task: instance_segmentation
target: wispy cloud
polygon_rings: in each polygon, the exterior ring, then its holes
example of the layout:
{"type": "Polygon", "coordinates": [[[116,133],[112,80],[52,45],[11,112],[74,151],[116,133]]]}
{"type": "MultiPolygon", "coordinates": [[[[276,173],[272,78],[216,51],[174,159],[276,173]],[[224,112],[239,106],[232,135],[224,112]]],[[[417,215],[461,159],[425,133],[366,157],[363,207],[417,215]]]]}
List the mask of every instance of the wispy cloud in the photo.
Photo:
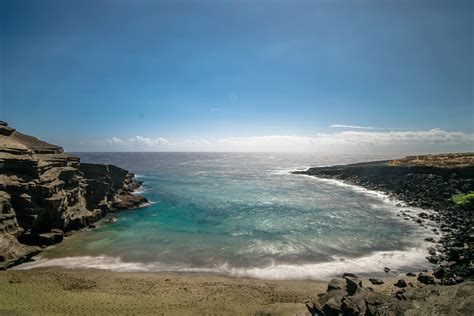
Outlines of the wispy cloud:
{"type": "Polygon", "coordinates": [[[115,145],[122,144],[124,143],[123,139],[115,137],[110,138],[105,140],[107,143],[115,145]]]}
{"type": "Polygon", "coordinates": [[[342,128],[359,129],[382,129],[384,128],[379,128],[364,126],[353,125],[337,124],[333,124],[329,127],[334,128],[342,128]]]}
{"type": "Polygon", "coordinates": [[[383,127],[379,127],[365,126],[356,125],[338,124],[333,124],[329,126],[332,128],[336,128],[355,129],[374,130],[409,130],[405,128],[383,127]]]}
{"type": "Polygon", "coordinates": [[[161,145],[165,145],[169,143],[170,142],[166,139],[161,137],[153,138],[139,136],[135,136],[135,137],[127,139],[123,139],[115,137],[114,137],[104,140],[108,143],[112,145],[144,145],[148,146],[161,145]]]}
{"type": "Polygon", "coordinates": [[[213,144],[209,141],[205,139],[201,138],[194,138],[190,139],[187,139],[182,142],[183,144],[196,145],[209,145],[213,144]]]}
{"type": "Polygon", "coordinates": [[[327,151],[350,152],[354,150],[401,150],[405,149],[416,150],[422,147],[433,151],[445,149],[474,150],[474,133],[457,132],[447,131],[437,128],[423,131],[402,131],[398,130],[384,131],[363,131],[357,130],[332,133],[319,133],[311,135],[272,135],[245,137],[234,137],[209,140],[196,137],[183,140],[170,141],[161,137],[148,137],[136,136],[132,138],[125,139],[114,137],[104,140],[117,149],[143,149],[158,150],[162,149],[171,150],[193,150],[238,151],[327,151]]]}
{"type": "Polygon", "coordinates": [[[319,133],[311,136],[283,135],[262,136],[241,138],[230,138],[220,139],[218,142],[225,144],[230,144],[242,146],[271,146],[278,145],[282,146],[291,145],[330,146],[342,145],[346,146],[357,145],[402,145],[425,144],[450,145],[474,145],[474,134],[469,134],[461,132],[450,132],[436,128],[426,131],[399,131],[379,132],[347,131],[336,133],[319,133]]]}

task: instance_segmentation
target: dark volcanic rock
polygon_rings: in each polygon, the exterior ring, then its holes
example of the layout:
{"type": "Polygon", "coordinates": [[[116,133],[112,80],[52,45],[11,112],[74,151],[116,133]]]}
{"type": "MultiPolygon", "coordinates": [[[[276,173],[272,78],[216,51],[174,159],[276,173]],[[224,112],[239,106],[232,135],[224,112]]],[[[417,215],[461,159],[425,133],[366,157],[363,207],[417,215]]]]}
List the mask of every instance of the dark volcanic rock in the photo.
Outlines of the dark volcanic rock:
{"type": "Polygon", "coordinates": [[[332,279],[328,284],[327,292],[328,291],[340,289],[345,289],[346,285],[346,283],[344,280],[338,279],[332,279]]]}
{"type": "Polygon", "coordinates": [[[407,287],[407,284],[405,280],[401,279],[400,279],[397,281],[398,282],[393,285],[400,288],[404,288],[407,287]]]}
{"type": "Polygon", "coordinates": [[[353,278],[357,278],[357,276],[355,274],[351,273],[343,273],[342,278],[348,277],[353,278]]]}
{"type": "MultiPolygon", "coordinates": [[[[375,292],[362,286],[361,282],[353,278],[346,277],[344,280],[339,280],[346,282],[345,290],[338,289],[336,290],[328,290],[324,295],[320,296],[318,301],[307,305],[308,309],[312,315],[384,315],[388,312],[406,311],[411,305],[407,303],[401,306],[396,298],[383,294],[375,292]],[[334,295],[335,291],[338,294],[334,295]]],[[[331,281],[335,284],[335,279],[331,281]]]]}
{"type": "Polygon", "coordinates": [[[349,296],[354,295],[357,291],[362,285],[362,281],[359,280],[354,278],[347,277],[345,278],[346,282],[346,290],[349,296]]]}
{"type": "Polygon", "coordinates": [[[447,274],[446,268],[442,266],[440,266],[438,267],[433,270],[433,274],[436,278],[440,279],[447,274]]]}
{"type": "Polygon", "coordinates": [[[307,302],[306,305],[311,315],[472,315],[474,312],[474,285],[472,282],[454,285],[449,287],[443,287],[432,285],[406,286],[408,287],[386,294],[379,293],[364,287],[360,284],[357,284],[357,290],[352,294],[348,291],[340,288],[351,288],[350,284],[354,279],[347,278],[343,280],[334,279],[330,282],[339,285],[337,289],[330,289],[324,294],[319,296],[318,301],[307,302]],[[346,286],[340,286],[345,280],[346,286]]]}
{"type": "Polygon", "coordinates": [[[64,153],[61,147],[44,142],[34,137],[22,134],[9,127],[3,121],[0,125],[0,267],[7,267],[24,261],[40,250],[39,246],[47,246],[60,242],[66,233],[88,226],[107,214],[116,210],[136,208],[147,202],[145,198],[131,193],[141,185],[134,179],[134,175],[123,169],[112,165],[90,164],[80,163],[79,158],[64,153]]]}
{"type": "Polygon", "coordinates": [[[431,276],[424,273],[420,273],[417,278],[418,281],[425,284],[434,284],[434,277],[431,276]]]}
{"type": "Polygon", "coordinates": [[[377,285],[385,284],[384,283],[384,281],[380,279],[370,278],[369,280],[372,284],[377,285]]]}

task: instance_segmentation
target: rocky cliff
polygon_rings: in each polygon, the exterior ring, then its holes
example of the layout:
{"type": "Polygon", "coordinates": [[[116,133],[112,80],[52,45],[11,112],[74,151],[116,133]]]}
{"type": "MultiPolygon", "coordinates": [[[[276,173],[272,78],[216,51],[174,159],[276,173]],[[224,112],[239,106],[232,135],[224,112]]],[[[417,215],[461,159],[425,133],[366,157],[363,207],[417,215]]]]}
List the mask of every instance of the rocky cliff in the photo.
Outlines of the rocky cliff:
{"type": "Polygon", "coordinates": [[[143,197],[131,193],[140,186],[140,182],[134,180],[134,175],[128,171],[112,165],[81,163],[79,158],[64,153],[61,147],[44,142],[34,137],[23,134],[10,127],[4,122],[0,121],[0,268],[5,268],[19,263],[38,253],[41,248],[61,241],[64,234],[87,226],[109,213],[118,210],[136,208],[148,201],[143,197]]]}

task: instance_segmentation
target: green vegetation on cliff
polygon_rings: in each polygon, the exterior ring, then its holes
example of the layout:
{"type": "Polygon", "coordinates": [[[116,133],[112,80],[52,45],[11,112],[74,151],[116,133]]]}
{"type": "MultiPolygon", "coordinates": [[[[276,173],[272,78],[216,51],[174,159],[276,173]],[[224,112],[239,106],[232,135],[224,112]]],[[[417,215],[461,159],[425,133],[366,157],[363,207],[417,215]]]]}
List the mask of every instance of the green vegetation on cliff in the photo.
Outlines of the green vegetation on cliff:
{"type": "Polygon", "coordinates": [[[466,205],[472,203],[474,203],[474,191],[472,191],[466,194],[457,194],[452,196],[451,198],[453,202],[459,205],[466,205]]]}

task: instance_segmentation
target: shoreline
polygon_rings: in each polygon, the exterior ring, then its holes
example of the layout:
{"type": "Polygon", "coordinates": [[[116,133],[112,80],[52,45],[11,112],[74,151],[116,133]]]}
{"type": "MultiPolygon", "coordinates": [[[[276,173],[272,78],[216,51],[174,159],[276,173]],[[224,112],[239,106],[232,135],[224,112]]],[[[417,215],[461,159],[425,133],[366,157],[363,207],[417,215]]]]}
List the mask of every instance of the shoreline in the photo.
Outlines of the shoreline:
{"type": "Polygon", "coordinates": [[[415,276],[391,277],[376,279],[372,281],[368,278],[355,278],[350,275],[327,282],[318,280],[264,280],[202,274],[189,274],[158,272],[115,272],[91,269],[54,269],[50,268],[25,271],[8,270],[0,272],[0,286],[2,290],[0,297],[0,311],[1,315],[36,314],[98,314],[102,315],[127,314],[196,315],[310,315],[309,309],[315,310],[321,300],[325,301],[328,296],[346,304],[340,311],[346,312],[352,308],[347,302],[362,295],[380,301],[382,305],[373,305],[374,308],[389,308],[390,311],[402,309],[414,314],[442,314],[447,311],[452,315],[466,315],[474,310],[472,302],[474,283],[470,282],[448,287],[439,287],[420,283],[415,276]],[[346,281],[350,292],[350,286],[355,286],[356,294],[348,297],[345,288],[346,281]],[[406,280],[406,288],[400,280],[406,280]]]}
{"type": "Polygon", "coordinates": [[[205,274],[189,274],[158,272],[115,272],[90,269],[85,270],[79,269],[35,269],[28,271],[9,270],[0,272],[0,284],[2,291],[0,298],[0,313],[13,314],[19,311],[36,314],[87,314],[122,314],[126,313],[175,315],[208,314],[230,314],[247,315],[251,314],[306,315],[307,309],[304,302],[317,299],[317,294],[324,293],[328,282],[309,280],[292,281],[282,280],[275,281],[218,276],[205,274]]]}
{"type": "Polygon", "coordinates": [[[22,264],[11,269],[13,271],[32,271],[40,269],[89,270],[96,270],[123,273],[133,272],[148,273],[174,273],[194,275],[198,274],[236,278],[249,278],[257,280],[279,280],[294,281],[305,280],[328,281],[332,278],[339,277],[344,273],[349,272],[366,277],[394,277],[403,276],[409,272],[427,271],[434,266],[425,261],[426,248],[410,248],[393,251],[380,251],[360,257],[352,258],[343,258],[334,261],[302,264],[280,264],[264,267],[230,268],[225,265],[213,268],[191,268],[187,267],[177,268],[164,267],[157,263],[123,262],[118,257],[100,256],[79,256],[55,258],[37,258],[33,261],[22,264]],[[384,271],[385,267],[390,267],[390,274],[384,271]],[[372,267],[367,270],[367,266],[372,267]]]}
{"type": "MultiPolygon", "coordinates": [[[[403,276],[408,272],[415,272],[426,271],[435,267],[426,260],[431,243],[421,239],[418,247],[414,247],[385,251],[375,251],[359,257],[347,257],[332,261],[301,264],[278,264],[265,267],[232,268],[228,269],[225,265],[212,268],[190,268],[186,267],[171,269],[156,267],[161,263],[157,262],[144,263],[140,262],[122,262],[119,257],[97,256],[78,256],[54,258],[41,258],[41,253],[30,260],[14,267],[13,270],[20,271],[55,268],[70,270],[96,270],[123,273],[135,272],[142,273],[174,273],[191,275],[200,274],[213,276],[274,281],[282,280],[289,281],[300,281],[309,280],[327,282],[332,278],[336,278],[347,272],[355,273],[365,277],[390,278],[403,276]],[[386,257],[396,259],[397,264],[381,264],[376,261],[386,257]],[[416,255],[423,251],[422,256],[412,261],[402,255],[416,255]],[[357,267],[377,264],[372,270],[364,270],[357,267]],[[275,276],[276,272],[284,270],[287,274],[291,271],[292,275],[275,276]],[[322,271],[317,273],[308,273],[298,272],[297,268],[303,271],[322,271]],[[383,271],[385,267],[389,267],[391,271],[389,275],[383,271]],[[327,272],[327,266],[334,267],[332,272],[327,272]],[[352,267],[347,265],[348,262],[353,263],[352,267]],[[91,263],[83,261],[96,261],[91,263]]],[[[359,193],[373,195],[396,208],[411,208],[412,212],[427,212],[431,213],[435,211],[418,207],[409,207],[405,202],[381,190],[374,190],[342,180],[325,178],[303,174],[296,174],[320,181],[328,181],[337,185],[346,186],[359,193]]],[[[410,224],[422,234],[423,230],[416,225],[416,218],[412,216],[410,224]]],[[[425,239],[429,237],[437,237],[430,229],[421,237],[425,239]]],[[[149,201],[131,210],[148,206],[154,203],[149,201]]],[[[387,215],[396,218],[400,210],[387,215]]],[[[440,227],[435,223],[431,222],[432,227],[440,227]]],[[[87,229],[94,229],[97,227],[88,227],[87,229]]],[[[142,187],[135,189],[139,191],[142,187]]],[[[131,194],[136,194],[135,190],[131,194]]],[[[402,218],[398,219],[403,222],[402,218]]]]}

